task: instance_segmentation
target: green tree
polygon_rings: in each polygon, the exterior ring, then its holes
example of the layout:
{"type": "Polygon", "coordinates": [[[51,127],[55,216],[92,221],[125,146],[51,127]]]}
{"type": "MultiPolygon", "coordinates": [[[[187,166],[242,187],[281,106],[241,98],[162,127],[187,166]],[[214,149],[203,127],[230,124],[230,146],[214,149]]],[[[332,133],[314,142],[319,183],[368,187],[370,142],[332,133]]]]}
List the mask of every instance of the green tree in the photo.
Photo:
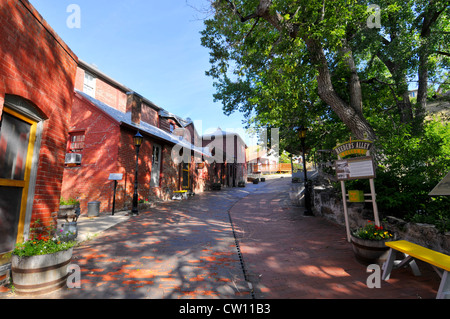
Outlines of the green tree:
{"type": "Polygon", "coordinates": [[[222,101],[225,114],[237,111],[243,112],[249,118],[249,125],[277,125],[282,128],[281,135],[286,141],[295,140],[292,129],[300,124],[319,127],[336,128],[340,136],[342,128],[336,121],[341,122],[355,138],[377,139],[377,133],[368,118],[374,114],[387,117],[398,123],[421,123],[426,100],[422,93],[428,91],[429,77],[437,75],[438,66],[448,66],[447,54],[442,47],[448,34],[449,1],[380,1],[381,28],[369,28],[367,21],[373,12],[368,11],[368,1],[343,0],[327,1],[216,0],[212,1],[213,17],[205,21],[205,29],[202,33],[202,44],[211,50],[211,69],[206,73],[216,80],[216,100],[222,101]],[[418,81],[420,95],[416,106],[411,104],[408,93],[408,85],[412,79],[418,81]]]}

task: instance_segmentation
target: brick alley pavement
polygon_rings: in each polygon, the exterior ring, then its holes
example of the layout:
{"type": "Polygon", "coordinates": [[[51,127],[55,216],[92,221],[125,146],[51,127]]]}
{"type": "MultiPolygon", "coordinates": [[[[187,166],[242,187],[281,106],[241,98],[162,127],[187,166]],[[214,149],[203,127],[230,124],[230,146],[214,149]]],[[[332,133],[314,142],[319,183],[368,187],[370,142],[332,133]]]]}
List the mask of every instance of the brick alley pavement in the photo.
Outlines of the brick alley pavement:
{"type": "MultiPolygon", "coordinates": [[[[44,298],[121,299],[238,298],[242,299],[333,298],[431,298],[435,298],[440,279],[424,265],[422,277],[414,277],[407,269],[397,271],[388,282],[383,282],[381,289],[369,289],[366,285],[367,274],[366,268],[355,260],[350,245],[346,242],[345,229],[319,217],[303,217],[302,208],[292,206],[289,200],[290,178],[275,178],[256,185],[248,183],[246,188],[223,189],[219,191],[199,194],[188,200],[160,204],[150,210],[108,229],[99,236],[84,243],[74,251],[72,263],[81,268],[81,289],[67,289],[44,298]],[[236,246],[235,233],[240,245],[236,246]]],[[[0,298],[18,298],[4,291],[0,298]]]]}
{"type": "Polygon", "coordinates": [[[246,267],[247,278],[252,282],[256,299],[392,299],[435,299],[440,279],[429,265],[417,261],[423,276],[415,277],[408,268],[394,271],[389,281],[381,283],[381,288],[368,288],[366,283],[369,275],[366,267],[355,260],[351,245],[347,241],[345,228],[320,217],[303,216],[303,209],[291,206],[288,194],[290,179],[276,179],[269,182],[263,187],[257,189],[248,196],[239,201],[230,211],[246,267]]]}

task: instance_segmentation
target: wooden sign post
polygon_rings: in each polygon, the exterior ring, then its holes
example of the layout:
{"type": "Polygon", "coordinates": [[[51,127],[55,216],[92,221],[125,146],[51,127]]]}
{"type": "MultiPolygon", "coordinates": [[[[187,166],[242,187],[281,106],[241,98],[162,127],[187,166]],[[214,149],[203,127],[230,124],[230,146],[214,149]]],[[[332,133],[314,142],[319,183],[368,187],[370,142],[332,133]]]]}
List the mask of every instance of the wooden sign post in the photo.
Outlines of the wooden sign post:
{"type": "Polygon", "coordinates": [[[370,155],[370,149],[372,145],[372,142],[367,140],[358,140],[354,141],[350,140],[350,141],[338,145],[333,149],[338,157],[336,164],[336,170],[337,178],[341,183],[344,210],[344,214],[348,241],[351,242],[350,227],[348,218],[347,195],[345,184],[345,181],[357,179],[369,179],[370,187],[370,194],[363,194],[366,196],[371,196],[371,200],[363,200],[366,202],[372,202],[373,205],[375,224],[380,227],[380,222],[378,212],[378,208],[376,202],[376,195],[374,182],[375,174],[375,169],[373,159],[370,155]],[[356,157],[345,159],[345,157],[351,155],[356,155],[356,157]]]}

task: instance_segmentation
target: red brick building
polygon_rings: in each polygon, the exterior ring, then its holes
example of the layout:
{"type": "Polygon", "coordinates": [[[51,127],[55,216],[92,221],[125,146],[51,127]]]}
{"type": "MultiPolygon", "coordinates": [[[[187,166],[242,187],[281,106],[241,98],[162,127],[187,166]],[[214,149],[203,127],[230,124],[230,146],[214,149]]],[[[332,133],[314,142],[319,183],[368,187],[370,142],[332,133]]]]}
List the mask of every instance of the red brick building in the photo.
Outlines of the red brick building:
{"type": "Polygon", "coordinates": [[[75,76],[78,60],[76,56],[58,36],[27,0],[2,0],[0,4],[0,160],[0,279],[9,262],[6,253],[11,251],[17,242],[28,236],[31,223],[40,218],[46,225],[55,224],[61,191],[68,129],[73,100],[75,76]]]}
{"type": "Polygon", "coordinates": [[[175,191],[186,189],[196,193],[204,191],[210,182],[209,169],[208,165],[202,165],[204,156],[209,156],[208,152],[194,145],[202,145],[197,141],[199,137],[191,120],[181,118],[168,112],[125,86],[112,79],[94,67],[80,60],[77,73],[71,125],[68,133],[66,163],[62,195],[66,199],[78,199],[81,203],[81,213],[86,215],[89,202],[97,201],[101,202],[100,211],[110,212],[112,209],[114,182],[109,180],[110,174],[122,174],[123,179],[118,182],[116,194],[116,209],[129,209],[132,201],[135,173],[136,153],[132,137],[139,131],[144,137],[144,142],[140,149],[138,175],[138,197],[149,202],[155,199],[169,200],[175,191]],[[173,161],[172,148],[181,143],[191,153],[185,163],[177,163],[173,161]]]}

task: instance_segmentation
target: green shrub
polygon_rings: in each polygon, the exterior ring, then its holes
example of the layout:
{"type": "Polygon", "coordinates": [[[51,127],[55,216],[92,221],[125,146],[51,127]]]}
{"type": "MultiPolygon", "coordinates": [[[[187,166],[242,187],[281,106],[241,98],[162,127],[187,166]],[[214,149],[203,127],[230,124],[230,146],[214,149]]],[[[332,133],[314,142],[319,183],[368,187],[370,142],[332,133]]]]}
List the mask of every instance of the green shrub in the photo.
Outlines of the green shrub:
{"type": "Polygon", "coordinates": [[[446,175],[450,170],[450,123],[444,123],[439,120],[432,120],[425,123],[422,131],[415,133],[411,126],[402,126],[380,138],[379,145],[379,157],[376,182],[377,202],[381,210],[391,215],[413,221],[426,219],[433,220],[435,225],[438,221],[448,221],[450,214],[450,197],[439,197],[433,198],[428,195],[431,191],[446,175]]]}
{"type": "Polygon", "coordinates": [[[67,200],[62,197],[60,199],[60,206],[78,205],[81,203],[77,200],[72,198],[68,199],[67,200]]]}

